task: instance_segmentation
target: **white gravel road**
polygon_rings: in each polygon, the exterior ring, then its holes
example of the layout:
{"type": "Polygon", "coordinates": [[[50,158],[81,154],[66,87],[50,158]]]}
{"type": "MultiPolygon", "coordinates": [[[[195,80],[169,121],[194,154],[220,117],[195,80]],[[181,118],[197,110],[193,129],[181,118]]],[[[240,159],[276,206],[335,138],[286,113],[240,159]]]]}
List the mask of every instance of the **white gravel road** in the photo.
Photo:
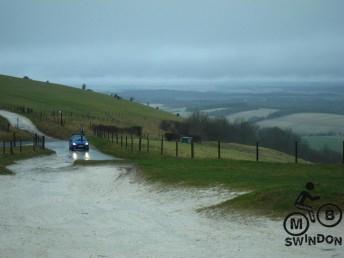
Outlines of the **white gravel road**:
{"type": "MultiPolygon", "coordinates": [[[[85,167],[72,165],[73,159],[77,158],[100,159],[111,159],[93,148],[87,157],[81,153],[70,153],[66,141],[47,141],[47,147],[55,150],[56,154],[46,157],[40,157],[18,162],[8,167],[15,172],[16,176],[0,176],[0,257],[20,258],[27,257],[158,257],[312,257],[344,257],[343,247],[337,247],[324,245],[295,247],[284,247],[284,240],[287,236],[283,229],[281,221],[272,221],[267,219],[236,215],[221,217],[216,216],[212,217],[196,212],[197,208],[209,206],[234,197],[236,193],[217,188],[205,189],[185,189],[167,188],[157,185],[150,185],[140,180],[135,169],[129,166],[103,165],[85,167]]],[[[12,122],[22,124],[32,132],[37,130],[29,121],[18,115],[0,110],[0,114],[12,122]]],[[[325,230],[315,225],[309,233],[328,233],[339,235],[344,232],[342,223],[335,229],[325,230]]]]}

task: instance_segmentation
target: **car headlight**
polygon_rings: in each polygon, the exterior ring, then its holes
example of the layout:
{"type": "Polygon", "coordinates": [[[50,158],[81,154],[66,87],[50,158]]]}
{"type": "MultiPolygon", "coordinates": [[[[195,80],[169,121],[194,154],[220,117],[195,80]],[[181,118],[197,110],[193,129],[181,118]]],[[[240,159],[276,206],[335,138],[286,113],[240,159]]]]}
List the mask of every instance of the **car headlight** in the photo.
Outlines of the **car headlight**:
{"type": "Polygon", "coordinates": [[[75,146],[77,144],[73,142],[72,145],[75,146]]]}
{"type": "Polygon", "coordinates": [[[87,143],[86,141],[85,145],[89,145],[88,141],[87,143]]]}

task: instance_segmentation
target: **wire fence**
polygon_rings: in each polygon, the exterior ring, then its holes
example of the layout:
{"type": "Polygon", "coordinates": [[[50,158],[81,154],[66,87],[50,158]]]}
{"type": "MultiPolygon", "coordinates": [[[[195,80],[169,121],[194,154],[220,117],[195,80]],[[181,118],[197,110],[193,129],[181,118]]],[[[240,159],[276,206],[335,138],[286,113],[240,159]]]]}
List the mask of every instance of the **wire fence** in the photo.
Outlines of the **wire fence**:
{"type": "MultiPolygon", "coordinates": [[[[117,144],[121,147],[129,150],[142,152],[143,151],[149,152],[152,151],[158,152],[162,155],[179,156],[194,158],[200,157],[199,152],[201,151],[205,152],[205,148],[210,149],[209,157],[220,159],[224,159],[231,158],[231,152],[235,154],[235,148],[231,149],[228,143],[219,140],[211,143],[212,149],[207,145],[192,141],[188,145],[182,144],[178,139],[174,142],[166,141],[162,135],[160,139],[151,139],[147,136],[142,135],[142,128],[138,127],[120,128],[113,126],[106,125],[102,127],[97,127],[96,122],[101,121],[102,123],[115,124],[125,117],[125,113],[117,112],[106,112],[102,114],[91,112],[75,112],[66,110],[62,111],[57,108],[47,111],[34,110],[33,108],[29,107],[14,105],[1,105],[0,108],[28,115],[31,118],[38,119],[42,121],[50,121],[60,125],[62,127],[68,123],[77,120],[88,121],[88,128],[93,131],[93,134],[99,137],[108,139],[117,144]]],[[[267,150],[258,141],[248,150],[248,154],[243,156],[243,159],[262,161],[268,160],[267,150]]],[[[287,153],[280,152],[290,157],[284,158],[286,162],[292,162],[296,163],[303,162],[303,142],[294,142],[294,151],[291,150],[287,153]]],[[[344,163],[344,140],[341,149],[336,154],[335,163],[344,163]]],[[[5,150],[12,148],[9,140],[5,145],[5,150]]],[[[3,125],[3,130],[9,131],[9,125],[3,125]]],[[[15,146],[13,139],[11,145],[15,146]]],[[[38,146],[33,143],[32,146],[38,146]]],[[[203,153],[202,157],[207,155],[203,153]]]]}
{"type": "MultiPolygon", "coordinates": [[[[133,152],[154,152],[155,154],[159,153],[162,155],[188,158],[192,159],[199,158],[228,159],[237,158],[237,156],[234,157],[230,155],[239,155],[236,146],[244,146],[239,144],[230,144],[219,140],[214,142],[201,143],[192,141],[184,143],[179,139],[172,141],[167,141],[163,136],[159,139],[153,138],[152,139],[147,135],[131,135],[123,134],[112,131],[104,131],[98,130],[93,132],[95,136],[105,139],[109,142],[118,145],[121,149],[133,152]]],[[[300,157],[300,153],[302,152],[302,144],[295,140],[294,145],[294,154],[288,154],[262,147],[259,142],[256,142],[255,146],[245,146],[245,155],[241,158],[245,160],[265,161],[274,161],[273,158],[269,160],[265,157],[271,155],[271,151],[275,151],[275,155],[279,157],[282,161],[290,163],[303,163],[307,162],[300,157]]],[[[344,163],[344,140],[342,143],[342,156],[341,163],[344,163]]]]}
{"type": "Polygon", "coordinates": [[[25,140],[19,139],[16,136],[14,132],[12,140],[3,140],[0,142],[0,146],[1,150],[0,151],[0,155],[4,155],[9,154],[13,155],[17,153],[21,153],[23,149],[24,146],[32,146],[33,151],[35,151],[39,149],[45,149],[45,138],[44,134],[43,136],[36,134],[32,135],[32,141],[25,140]]]}

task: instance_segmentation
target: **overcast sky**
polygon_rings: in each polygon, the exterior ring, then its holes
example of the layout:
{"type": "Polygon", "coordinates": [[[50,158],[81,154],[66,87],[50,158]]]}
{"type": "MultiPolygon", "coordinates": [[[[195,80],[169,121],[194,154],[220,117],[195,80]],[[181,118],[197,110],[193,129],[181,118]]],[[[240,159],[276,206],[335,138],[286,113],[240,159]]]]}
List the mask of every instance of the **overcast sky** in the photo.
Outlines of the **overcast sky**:
{"type": "Polygon", "coordinates": [[[153,88],[171,88],[182,89],[189,88],[212,89],[218,87],[231,87],[247,84],[282,83],[299,84],[305,82],[344,82],[344,0],[236,0],[93,0],[0,0],[0,73],[18,76],[27,75],[32,78],[65,83],[78,86],[84,83],[95,89],[138,87],[153,88]]]}

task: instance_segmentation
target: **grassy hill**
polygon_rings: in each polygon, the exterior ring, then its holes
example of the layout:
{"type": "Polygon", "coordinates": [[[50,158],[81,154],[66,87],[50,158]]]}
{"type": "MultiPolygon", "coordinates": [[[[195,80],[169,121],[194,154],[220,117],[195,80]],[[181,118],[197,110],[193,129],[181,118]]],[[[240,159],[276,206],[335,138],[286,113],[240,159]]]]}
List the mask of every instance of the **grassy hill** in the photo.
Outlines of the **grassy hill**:
{"type": "MultiPolygon", "coordinates": [[[[159,125],[162,120],[176,120],[180,119],[175,115],[137,103],[122,99],[119,100],[107,95],[57,84],[43,82],[0,75],[0,108],[11,110],[17,112],[23,112],[20,107],[30,108],[34,111],[30,113],[25,112],[24,115],[28,117],[43,131],[50,135],[60,138],[66,138],[72,133],[84,127],[87,133],[92,134],[89,127],[90,123],[100,123],[122,127],[135,126],[143,126],[144,133],[152,135],[150,143],[152,151],[160,152],[160,144],[159,140],[153,140],[160,134],[159,125]],[[62,110],[64,125],[60,126],[60,119],[59,110],[62,110]]],[[[238,144],[222,144],[222,158],[245,160],[255,160],[255,147],[238,144]]],[[[262,161],[279,162],[293,162],[293,157],[289,155],[273,150],[265,148],[261,148],[260,155],[262,161]]],[[[217,147],[215,143],[208,142],[201,145],[195,144],[195,155],[199,158],[217,158],[217,147]]],[[[165,142],[165,155],[174,156],[175,150],[175,142],[165,142]]],[[[180,145],[179,149],[180,157],[190,157],[190,145],[180,145]]]]}
{"type": "Polygon", "coordinates": [[[120,127],[137,126],[143,126],[144,132],[152,134],[159,134],[158,126],[161,120],[175,120],[179,119],[175,115],[140,104],[123,99],[119,100],[107,95],[57,84],[50,83],[26,79],[22,79],[8,76],[0,75],[0,107],[19,112],[18,106],[32,109],[33,113],[24,114],[32,119],[40,128],[51,135],[62,138],[66,138],[71,132],[79,130],[80,126],[88,128],[90,122],[116,125],[120,127]],[[64,127],[59,126],[59,110],[63,112],[64,127]]]}

